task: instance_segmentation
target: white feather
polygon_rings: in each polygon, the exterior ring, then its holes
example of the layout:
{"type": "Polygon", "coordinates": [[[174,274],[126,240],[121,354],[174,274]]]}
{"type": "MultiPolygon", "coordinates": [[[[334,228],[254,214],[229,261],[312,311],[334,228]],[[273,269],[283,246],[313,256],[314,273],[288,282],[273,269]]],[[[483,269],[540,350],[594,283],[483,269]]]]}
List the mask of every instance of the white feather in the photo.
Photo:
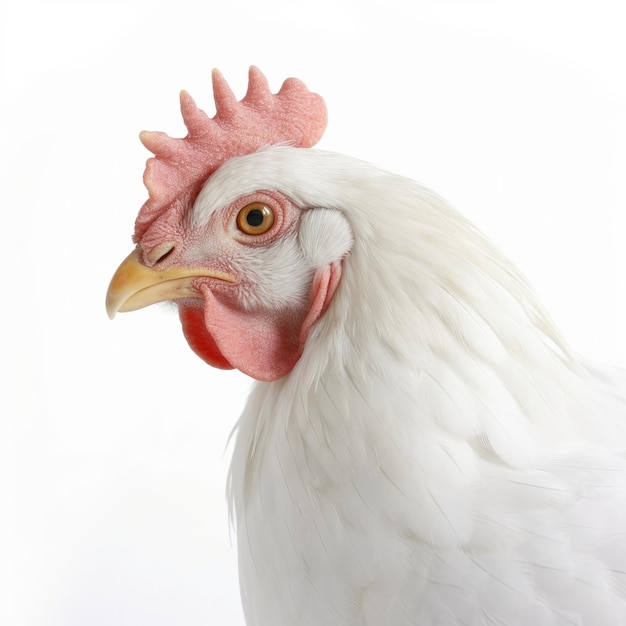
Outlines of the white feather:
{"type": "Polygon", "coordinates": [[[345,256],[343,279],[329,310],[312,331],[301,359],[289,375],[273,383],[257,383],[239,422],[229,482],[232,513],[237,529],[241,585],[247,622],[251,626],[387,625],[618,625],[626,622],[626,376],[592,367],[573,355],[523,277],[478,231],[436,195],[417,184],[348,157],[311,150],[276,147],[230,161],[213,175],[199,197],[192,219],[201,224],[217,208],[258,189],[277,189],[308,209],[297,243],[304,273],[345,256]]]}

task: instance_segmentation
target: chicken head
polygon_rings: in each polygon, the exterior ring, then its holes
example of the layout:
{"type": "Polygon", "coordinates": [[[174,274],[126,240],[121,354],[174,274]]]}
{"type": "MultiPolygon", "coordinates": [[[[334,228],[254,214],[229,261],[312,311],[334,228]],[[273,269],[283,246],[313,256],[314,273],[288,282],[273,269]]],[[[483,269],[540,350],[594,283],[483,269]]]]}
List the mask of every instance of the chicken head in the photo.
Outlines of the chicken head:
{"type": "Polygon", "coordinates": [[[184,334],[191,348],[208,363],[219,368],[237,368],[258,380],[273,381],[288,374],[301,356],[309,332],[327,309],[341,279],[343,258],[352,246],[348,223],[339,211],[300,205],[278,189],[270,188],[237,193],[237,160],[271,143],[289,142],[299,147],[308,147],[317,141],[325,126],[326,114],[322,100],[294,79],[287,80],[278,94],[272,96],[260,71],[251,68],[247,97],[237,103],[219,72],[213,75],[217,114],[210,120],[184,91],[181,97],[181,108],[189,133],[185,139],[172,139],[161,133],[141,133],[142,142],[157,155],[148,161],[144,180],[151,195],[137,217],[134,239],[136,246],[112,278],[107,295],[107,310],[111,318],[119,311],[130,311],[161,301],[176,301],[184,334]],[[227,162],[226,174],[219,170],[227,162]]]}

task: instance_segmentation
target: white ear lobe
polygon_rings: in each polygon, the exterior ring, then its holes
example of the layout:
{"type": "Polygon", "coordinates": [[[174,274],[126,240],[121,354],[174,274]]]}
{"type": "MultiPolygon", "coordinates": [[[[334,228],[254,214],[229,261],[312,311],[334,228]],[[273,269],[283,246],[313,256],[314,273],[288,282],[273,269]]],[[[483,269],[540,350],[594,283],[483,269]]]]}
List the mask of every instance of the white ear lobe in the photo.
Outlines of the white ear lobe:
{"type": "Polygon", "coordinates": [[[353,242],[352,233],[348,221],[340,211],[331,209],[319,208],[315,208],[304,211],[299,227],[298,238],[303,253],[310,262],[312,267],[319,268],[341,259],[350,251],[353,242]]]}

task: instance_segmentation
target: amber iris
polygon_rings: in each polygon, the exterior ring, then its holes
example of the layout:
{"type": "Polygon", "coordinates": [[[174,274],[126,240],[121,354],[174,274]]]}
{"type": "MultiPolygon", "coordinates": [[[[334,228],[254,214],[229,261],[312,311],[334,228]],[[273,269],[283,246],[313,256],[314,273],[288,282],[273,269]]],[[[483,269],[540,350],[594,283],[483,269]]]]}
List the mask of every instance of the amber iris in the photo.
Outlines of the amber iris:
{"type": "Polygon", "coordinates": [[[260,202],[254,202],[243,207],[239,212],[237,216],[237,226],[240,231],[249,235],[260,235],[266,233],[272,226],[274,222],[274,213],[268,205],[260,202]]]}

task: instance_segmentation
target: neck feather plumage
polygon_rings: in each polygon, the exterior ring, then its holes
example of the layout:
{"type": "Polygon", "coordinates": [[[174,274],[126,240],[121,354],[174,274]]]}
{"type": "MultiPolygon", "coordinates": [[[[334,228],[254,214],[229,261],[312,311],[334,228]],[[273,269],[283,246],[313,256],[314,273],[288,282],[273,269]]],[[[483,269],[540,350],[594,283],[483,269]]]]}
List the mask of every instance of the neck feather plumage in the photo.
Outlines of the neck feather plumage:
{"type": "MultiPolygon", "coordinates": [[[[584,375],[526,282],[513,266],[475,229],[436,195],[412,182],[335,155],[324,155],[329,172],[340,172],[339,193],[329,184],[323,189],[329,198],[316,205],[342,209],[350,222],[355,244],[345,263],[342,283],[330,308],[310,336],[303,356],[290,375],[274,383],[257,385],[240,420],[231,474],[231,495],[239,511],[270,456],[300,459],[312,487],[337,477],[369,472],[368,464],[391,476],[397,459],[412,460],[422,446],[421,460],[450,455],[452,446],[513,466],[532,465],[545,447],[576,436],[575,406],[580,407],[580,376],[584,375]]],[[[295,186],[283,190],[313,207],[315,201],[295,186]]]]}

